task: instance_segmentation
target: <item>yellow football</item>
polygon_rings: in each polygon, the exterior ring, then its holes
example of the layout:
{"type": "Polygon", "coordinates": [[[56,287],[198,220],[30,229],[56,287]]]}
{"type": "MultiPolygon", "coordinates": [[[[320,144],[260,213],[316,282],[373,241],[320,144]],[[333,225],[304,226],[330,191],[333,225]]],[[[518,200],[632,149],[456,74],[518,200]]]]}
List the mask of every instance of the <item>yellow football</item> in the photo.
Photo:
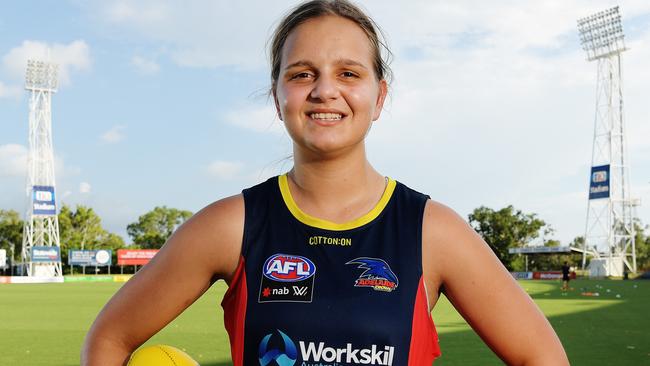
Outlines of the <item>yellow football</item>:
{"type": "Polygon", "coordinates": [[[199,366],[199,364],[183,351],[177,348],[167,345],[155,345],[143,347],[135,351],[131,356],[127,366],[199,366]]]}

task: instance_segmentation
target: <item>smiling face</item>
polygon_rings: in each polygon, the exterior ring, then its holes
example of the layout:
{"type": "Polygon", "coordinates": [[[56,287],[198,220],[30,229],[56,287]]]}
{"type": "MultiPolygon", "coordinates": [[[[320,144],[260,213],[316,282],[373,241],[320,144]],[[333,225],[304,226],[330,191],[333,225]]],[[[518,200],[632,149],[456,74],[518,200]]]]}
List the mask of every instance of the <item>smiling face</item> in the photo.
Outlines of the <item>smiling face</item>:
{"type": "Polygon", "coordinates": [[[296,147],[300,150],[329,155],[355,148],[363,148],[363,142],[372,122],[379,118],[386,94],[386,81],[377,79],[373,64],[373,51],[366,33],[353,21],[337,16],[323,16],[308,20],[295,28],[287,38],[283,47],[279,76],[273,92],[278,115],[283,121],[296,147]]]}

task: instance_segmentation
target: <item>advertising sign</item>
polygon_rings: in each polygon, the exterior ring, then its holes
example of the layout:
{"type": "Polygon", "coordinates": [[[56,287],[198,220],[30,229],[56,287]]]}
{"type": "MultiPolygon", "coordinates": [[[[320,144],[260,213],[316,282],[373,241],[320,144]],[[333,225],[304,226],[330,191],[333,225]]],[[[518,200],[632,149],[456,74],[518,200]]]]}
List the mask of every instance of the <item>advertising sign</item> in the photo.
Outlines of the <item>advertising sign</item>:
{"type": "Polygon", "coordinates": [[[533,278],[533,272],[511,272],[511,275],[516,279],[524,279],[528,280],[533,278]]]}
{"type": "Polygon", "coordinates": [[[50,186],[33,186],[33,213],[39,215],[56,215],[55,195],[54,191],[54,187],[50,186]]]}
{"type": "Polygon", "coordinates": [[[6,251],[5,249],[0,249],[0,268],[3,268],[7,266],[7,262],[6,251]]]}
{"type": "Polygon", "coordinates": [[[70,250],[68,254],[68,258],[69,260],[68,264],[72,265],[87,266],[110,266],[112,263],[112,250],[105,250],[70,250]]]}
{"type": "MultiPolygon", "coordinates": [[[[538,272],[533,272],[533,279],[549,280],[554,279],[562,279],[563,275],[561,271],[536,271],[538,272]]],[[[572,271],[569,275],[571,279],[575,279],[576,277],[576,273],[572,271]]]]}
{"type": "Polygon", "coordinates": [[[604,165],[592,167],[591,172],[590,184],[589,197],[590,201],[592,199],[608,198],[611,195],[609,194],[610,190],[610,165],[604,165]]]}
{"type": "Polygon", "coordinates": [[[33,246],[32,249],[32,259],[31,257],[32,262],[60,262],[60,248],[56,246],[33,246]]]}
{"type": "Polygon", "coordinates": [[[509,248],[508,250],[510,254],[523,254],[546,253],[566,253],[571,252],[570,246],[557,246],[553,247],[537,246],[530,246],[532,247],[509,248]]]}
{"type": "Polygon", "coordinates": [[[154,256],[158,251],[157,249],[118,249],[117,253],[117,257],[118,265],[144,265],[148,263],[154,256]]]}

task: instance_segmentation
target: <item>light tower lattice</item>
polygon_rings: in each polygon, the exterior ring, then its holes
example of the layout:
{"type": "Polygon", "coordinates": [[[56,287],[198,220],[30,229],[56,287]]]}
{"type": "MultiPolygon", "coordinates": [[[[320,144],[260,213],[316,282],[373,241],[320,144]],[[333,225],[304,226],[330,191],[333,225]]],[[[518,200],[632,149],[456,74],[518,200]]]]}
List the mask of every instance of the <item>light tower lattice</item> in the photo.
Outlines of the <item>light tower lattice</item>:
{"type": "Polygon", "coordinates": [[[57,90],[58,68],[56,64],[39,61],[29,60],[27,65],[25,89],[30,91],[29,112],[29,147],[27,181],[26,187],[27,203],[23,239],[22,258],[27,276],[62,277],[59,231],[55,193],[54,158],[53,153],[51,119],[51,96],[57,90]]]}
{"type": "Polygon", "coordinates": [[[588,256],[592,256],[590,271],[592,275],[607,276],[621,276],[625,270],[636,272],[634,213],[636,201],[631,198],[630,189],[630,163],[628,159],[623,107],[621,53],[626,50],[620,15],[618,6],[578,20],[581,43],[589,61],[597,61],[597,94],[589,194],[582,265],[584,270],[588,256]]]}

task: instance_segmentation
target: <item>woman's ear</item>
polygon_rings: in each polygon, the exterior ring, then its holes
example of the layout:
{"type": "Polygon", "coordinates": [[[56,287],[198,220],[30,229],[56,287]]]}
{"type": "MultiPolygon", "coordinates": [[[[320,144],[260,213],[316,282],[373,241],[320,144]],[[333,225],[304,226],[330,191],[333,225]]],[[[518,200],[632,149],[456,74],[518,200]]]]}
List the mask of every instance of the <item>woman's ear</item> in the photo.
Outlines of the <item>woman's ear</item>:
{"type": "Polygon", "coordinates": [[[283,121],[279,103],[276,92],[275,87],[273,85],[272,94],[277,115],[280,120],[283,121]]]}
{"type": "Polygon", "coordinates": [[[383,79],[379,81],[379,86],[378,94],[376,102],[375,109],[372,120],[375,121],[379,118],[383,109],[383,105],[387,94],[388,85],[385,79],[383,79]]]}

